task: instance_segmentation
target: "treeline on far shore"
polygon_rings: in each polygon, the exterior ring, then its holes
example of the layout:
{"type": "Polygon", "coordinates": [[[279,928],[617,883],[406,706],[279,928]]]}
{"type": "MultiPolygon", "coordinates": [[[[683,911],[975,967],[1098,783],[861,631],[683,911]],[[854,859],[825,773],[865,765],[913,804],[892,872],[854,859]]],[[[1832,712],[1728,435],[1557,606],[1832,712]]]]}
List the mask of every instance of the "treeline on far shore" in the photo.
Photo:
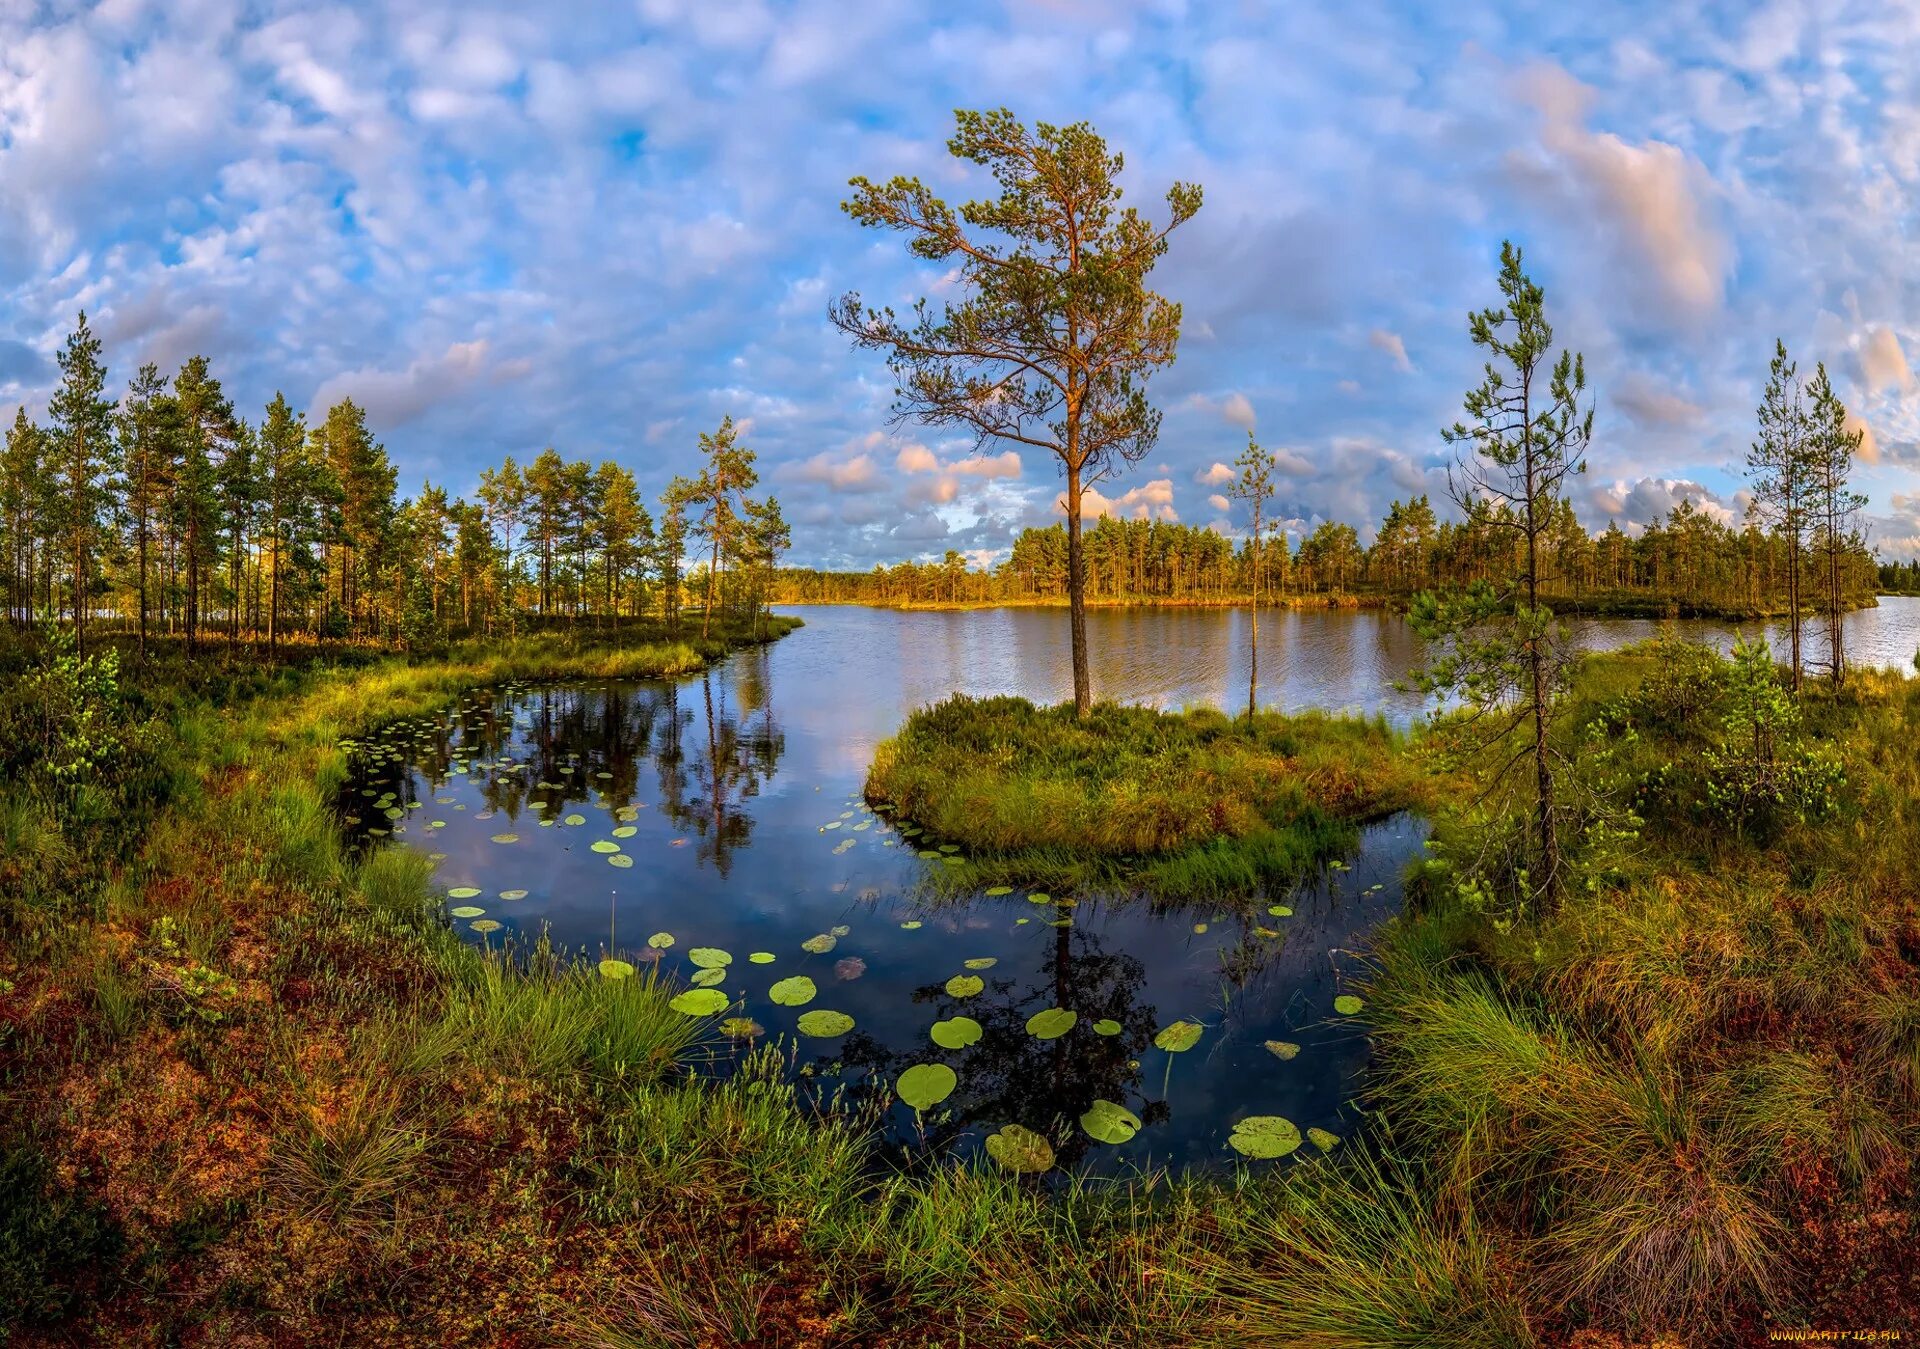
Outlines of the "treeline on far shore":
{"type": "MultiPolygon", "coordinates": [[[[1599,535],[1587,532],[1566,500],[1559,503],[1544,560],[1541,594],[1559,611],[1623,616],[1756,617],[1788,611],[1790,558],[1786,541],[1753,517],[1738,525],[1720,521],[1683,500],[1668,516],[1631,535],[1612,523],[1599,535]]],[[[1391,506],[1371,546],[1363,546],[1353,525],[1328,521],[1299,539],[1275,535],[1261,547],[1259,603],[1272,606],[1402,607],[1420,591],[1510,581],[1523,563],[1503,509],[1478,509],[1463,521],[1440,521],[1425,496],[1391,506]]],[[[1021,532],[1006,559],[988,568],[973,567],[955,550],[939,561],[901,562],[858,573],[783,567],[770,583],[768,598],[777,603],[855,603],[907,607],[1065,604],[1068,596],[1066,529],[1056,525],[1021,532]]],[[[1201,525],[1103,518],[1085,534],[1088,603],[1205,607],[1245,604],[1254,600],[1255,549],[1201,525]]],[[[1870,604],[1875,593],[1920,593],[1920,562],[1877,562],[1862,542],[1854,541],[1845,553],[1843,582],[1850,608],[1870,604]]]]}

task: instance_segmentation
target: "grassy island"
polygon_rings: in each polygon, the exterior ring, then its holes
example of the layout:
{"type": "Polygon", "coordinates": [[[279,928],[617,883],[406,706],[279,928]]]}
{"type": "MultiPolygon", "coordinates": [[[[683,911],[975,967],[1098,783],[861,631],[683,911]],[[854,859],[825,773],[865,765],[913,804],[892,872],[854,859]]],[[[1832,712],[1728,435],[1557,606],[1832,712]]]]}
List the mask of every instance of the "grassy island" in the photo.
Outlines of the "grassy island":
{"type": "Polygon", "coordinates": [[[1174,712],[1101,703],[1082,721],[1071,706],[1039,707],[1024,699],[955,696],[913,714],[895,737],[879,746],[866,783],[868,799],[937,837],[961,845],[965,862],[936,872],[936,880],[962,887],[1006,881],[1065,889],[1133,885],[1168,899],[1218,900],[1254,894],[1263,884],[1284,881],[1351,842],[1353,826],[1424,800],[1426,775],[1407,761],[1401,739],[1380,719],[1264,712],[1249,720],[1206,709],[1174,712]]]}

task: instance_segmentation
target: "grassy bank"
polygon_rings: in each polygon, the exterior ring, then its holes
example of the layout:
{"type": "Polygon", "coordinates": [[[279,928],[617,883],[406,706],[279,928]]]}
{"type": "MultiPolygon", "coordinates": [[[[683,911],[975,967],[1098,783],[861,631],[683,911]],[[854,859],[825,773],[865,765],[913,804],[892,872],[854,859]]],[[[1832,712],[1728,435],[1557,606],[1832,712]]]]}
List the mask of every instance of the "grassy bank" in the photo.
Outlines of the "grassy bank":
{"type": "MultiPolygon", "coordinates": [[[[0,1322],[19,1344],[412,1344],[656,1346],[1486,1346],[1758,1343],[1768,1324],[1911,1328],[1915,1314],[1913,1148],[1920,1112],[1919,685],[1883,676],[1809,699],[1803,725],[1778,728],[1772,760],[1807,790],[1754,797],[1783,779],[1746,774],[1730,719],[1742,694],[1727,662],[1687,647],[1588,663],[1563,733],[1586,808],[1572,895],[1550,919],[1510,906],[1495,841],[1512,825],[1492,798],[1448,791],[1432,803],[1438,847],[1413,882],[1414,910],[1382,933],[1366,1010],[1384,1052],[1368,1086],[1382,1132],[1259,1172],[1038,1186],[1001,1172],[933,1161],[900,1170],[873,1149],[864,1121],[803,1111],[765,1057],[721,1085],[693,1076],[710,1034],[643,978],[608,983],[536,958],[510,971],[461,946],[441,924],[427,867],[403,849],[344,854],[328,808],[342,735],[436,707],[475,681],[588,672],[641,657],[538,643],[489,655],[277,673],[223,708],[199,694],[138,693],[165,724],[130,755],[90,733],[55,736],[59,768],[88,744],[86,781],[37,769],[7,777],[7,807],[43,831],[70,882],[5,895],[0,963],[0,1322]],[[76,810],[134,833],[61,831],[76,810]]],[[[98,688],[71,691],[69,722],[104,706],[98,688]]]]}
{"type": "Polygon", "coordinates": [[[1004,882],[1064,891],[1135,887],[1174,901],[1249,898],[1352,845],[1355,824],[1423,801],[1429,783],[1385,722],[1312,713],[1231,718],[1212,709],[1172,713],[1102,703],[1082,722],[1068,705],[1041,708],[1021,698],[972,699],[956,696],[912,714],[896,735],[878,747],[865,785],[868,800],[941,840],[961,845],[964,862],[936,869],[936,881],[960,889],[1004,882]]]}

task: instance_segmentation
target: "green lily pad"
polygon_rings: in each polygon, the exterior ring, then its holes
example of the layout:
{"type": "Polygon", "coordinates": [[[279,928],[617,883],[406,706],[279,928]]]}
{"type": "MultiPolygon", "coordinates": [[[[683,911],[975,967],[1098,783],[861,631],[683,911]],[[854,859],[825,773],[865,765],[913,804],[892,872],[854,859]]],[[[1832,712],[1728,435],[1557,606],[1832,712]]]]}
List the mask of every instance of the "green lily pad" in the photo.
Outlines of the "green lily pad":
{"type": "Polygon", "coordinates": [[[835,1038],[847,1033],[855,1024],[854,1018],[842,1012],[823,1009],[802,1013],[795,1024],[802,1035],[818,1038],[835,1038]]]}
{"type": "Polygon", "coordinates": [[[1359,1013],[1364,1005],[1363,1000],[1355,995],[1340,995],[1334,999],[1334,1008],[1337,1013],[1350,1016],[1359,1013]]]}
{"type": "Polygon", "coordinates": [[[750,1039],[765,1033],[764,1029],[758,1022],[746,1017],[731,1017],[722,1021],[719,1026],[722,1034],[734,1039],[750,1039]]]}
{"type": "Polygon", "coordinates": [[[1341,1143],[1340,1137],[1332,1132],[1313,1126],[1306,1131],[1306,1139],[1322,1152],[1329,1152],[1341,1143]]]}
{"type": "Polygon", "coordinates": [[[1284,1061],[1290,1060],[1297,1056],[1301,1048],[1297,1043],[1274,1040],[1265,1041],[1265,1047],[1278,1058],[1284,1061]]]}
{"type": "Polygon", "coordinates": [[[623,825],[612,829],[611,836],[616,839],[624,839],[633,837],[638,834],[637,826],[623,825]]]}
{"type": "Polygon", "coordinates": [[[984,987],[984,982],[980,977],[969,975],[957,975],[946,981],[945,990],[951,996],[957,998],[971,997],[981,992],[984,987]]]}
{"type": "Polygon", "coordinates": [[[460,905],[449,910],[450,917],[461,919],[478,918],[486,912],[483,908],[471,905],[460,905]]]}
{"type": "Polygon", "coordinates": [[[502,901],[518,901],[526,898],[529,892],[525,889],[515,888],[501,891],[498,896],[502,901]]]}
{"type": "Polygon", "coordinates": [[[579,826],[586,824],[586,816],[576,813],[570,813],[563,818],[562,823],[568,826],[579,826]]]}
{"type": "Polygon", "coordinates": [[[957,1085],[957,1074],[950,1066],[940,1063],[915,1064],[902,1072],[896,1083],[897,1095],[902,1102],[919,1113],[947,1099],[957,1085]]]}
{"type": "Polygon", "coordinates": [[[635,974],[635,967],[630,963],[623,960],[613,959],[604,959],[598,963],[599,973],[604,977],[610,979],[620,979],[630,977],[635,974]]]}
{"type": "Polygon", "coordinates": [[[591,850],[597,853],[607,854],[618,853],[620,849],[620,844],[608,840],[594,840],[590,845],[591,850]]]}
{"type": "Polygon", "coordinates": [[[1142,1121],[1122,1105],[1102,1099],[1095,1099],[1087,1111],[1080,1116],[1081,1127],[1088,1135],[1100,1142],[1117,1145],[1130,1141],[1141,1127],[1142,1121]]]}
{"type": "Polygon", "coordinates": [[[998,962],[997,958],[988,957],[966,959],[963,963],[966,969],[978,971],[993,968],[998,962]]]}
{"type": "Polygon", "coordinates": [[[1201,1038],[1203,1027],[1196,1023],[1180,1020],[1172,1023],[1157,1033],[1154,1039],[1155,1046],[1168,1052],[1183,1052],[1192,1048],[1201,1038]]]}
{"type": "Polygon", "coordinates": [[[1036,1014],[1027,1021],[1026,1028],[1035,1038],[1046,1040],[1058,1038],[1071,1030],[1078,1020],[1078,1012],[1068,1009],[1050,1008],[1036,1014]]]}
{"type": "Polygon", "coordinates": [[[469,929],[477,933],[488,934],[501,929],[502,924],[496,920],[488,918],[481,918],[473,921],[469,924],[469,929]]]}
{"type": "Polygon", "coordinates": [[[1197,935],[1202,935],[1208,932],[1209,928],[1209,924],[1203,922],[1194,924],[1192,928],[1193,933],[1197,935]]]}
{"type": "Polygon", "coordinates": [[[983,1028],[976,1020],[962,1016],[936,1021],[930,1029],[930,1037],[937,1046],[952,1050],[961,1049],[979,1041],[983,1034],[983,1028]]]}
{"type": "Polygon", "coordinates": [[[1291,907],[1280,904],[1275,904],[1268,907],[1268,913],[1273,916],[1280,917],[1288,917],[1292,916],[1294,911],[1291,907]]]}
{"type": "Polygon", "coordinates": [[[1296,1150],[1302,1142],[1301,1133],[1293,1123],[1279,1116],[1248,1116],[1234,1124],[1228,1144],[1247,1157],[1255,1159],[1270,1159],[1284,1156],[1296,1150]]]}
{"type": "Polygon", "coordinates": [[[1001,897],[1012,893],[1012,887],[1003,885],[988,887],[983,893],[989,897],[1001,897]]]}
{"type": "Polygon", "coordinates": [[[727,970],[722,967],[701,968],[691,976],[689,982],[696,987],[710,987],[723,982],[727,974],[727,970]]]}
{"type": "Polygon", "coordinates": [[[501,833],[491,836],[491,841],[497,844],[511,844],[519,841],[519,835],[515,833],[501,833]]]}
{"type": "Polygon", "coordinates": [[[776,956],[770,952],[759,951],[751,953],[748,958],[751,963],[758,965],[774,963],[776,956]]]}
{"type": "Polygon", "coordinates": [[[662,950],[670,948],[675,944],[675,938],[671,933],[662,931],[651,935],[648,939],[647,943],[649,947],[662,950]]]}
{"type": "Polygon", "coordinates": [[[688,950],[687,957],[693,964],[702,968],[726,967],[732,963],[732,955],[721,948],[699,947],[688,950]]]}
{"type": "Polygon", "coordinates": [[[480,888],[469,886],[452,887],[448,892],[449,897],[457,899],[466,899],[476,897],[481,893],[480,888]]]}
{"type": "Polygon", "coordinates": [[[822,933],[809,938],[801,943],[802,949],[811,953],[825,953],[831,951],[837,943],[837,938],[827,933],[822,933]]]}
{"type": "Polygon", "coordinates": [[[631,856],[623,853],[619,853],[607,856],[608,863],[614,867],[624,869],[632,867],[634,863],[631,856]]]}
{"type": "Polygon", "coordinates": [[[917,930],[925,926],[921,920],[904,920],[898,926],[903,930],[917,930]]]}
{"type": "Polygon", "coordinates": [[[1014,1172],[1027,1174],[1043,1172],[1053,1167],[1055,1157],[1054,1150],[1046,1137],[1018,1124],[1008,1124],[985,1139],[985,1147],[990,1157],[1001,1166],[1014,1172]]]}
{"type": "Polygon", "coordinates": [[[851,927],[843,924],[834,926],[829,929],[829,934],[836,938],[844,937],[850,934],[851,927]]]}
{"type": "Polygon", "coordinates": [[[817,990],[813,981],[805,976],[794,976],[779,980],[770,987],[768,995],[771,1001],[778,1005],[801,1006],[811,1001],[816,996],[817,990]]]}
{"type": "Polygon", "coordinates": [[[1109,1037],[1120,1034],[1123,1028],[1121,1022],[1108,1018],[1102,1018],[1092,1023],[1091,1029],[1098,1035],[1109,1037]]]}
{"type": "Polygon", "coordinates": [[[710,1015],[724,1009],[731,1001],[723,991],[709,988],[695,988],[681,994],[669,1001],[669,1007],[685,1015],[695,1016],[710,1015]]]}
{"type": "Polygon", "coordinates": [[[1052,903],[1052,898],[1049,894],[1042,892],[1032,892],[1027,896],[1028,902],[1038,905],[1052,903]]]}

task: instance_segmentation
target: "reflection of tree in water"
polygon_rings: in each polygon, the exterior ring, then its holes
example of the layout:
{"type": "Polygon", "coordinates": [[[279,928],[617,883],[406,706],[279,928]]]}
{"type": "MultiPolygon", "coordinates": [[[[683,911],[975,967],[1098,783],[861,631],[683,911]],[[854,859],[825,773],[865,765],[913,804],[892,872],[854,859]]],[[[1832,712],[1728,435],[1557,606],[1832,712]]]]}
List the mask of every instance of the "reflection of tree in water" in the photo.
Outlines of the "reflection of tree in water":
{"type": "MultiPolygon", "coordinates": [[[[786,744],[767,704],[751,722],[728,708],[724,684],[716,701],[714,676],[710,673],[700,679],[703,716],[696,730],[694,712],[679,709],[680,686],[668,685],[666,704],[660,716],[661,742],[655,756],[660,788],[660,808],[672,822],[697,835],[701,860],[711,861],[723,876],[729,872],[732,850],[748,843],[753,821],[744,805],[774,773],[786,744]]],[[[756,685],[756,697],[765,700],[764,684],[756,685]]]]}
{"type": "MultiPolygon", "coordinates": [[[[974,1124],[994,1127],[1011,1121],[1045,1133],[1056,1141],[1060,1162],[1071,1167],[1093,1143],[1076,1122],[1096,1098],[1124,1104],[1140,1096],[1140,1070],[1135,1066],[1157,1031],[1155,1007],[1139,1003],[1147,970],[1134,956],[1106,952],[1098,935],[1072,927],[1054,929],[1032,978],[1008,977],[1001,965],[979,973],[987,988],[971,998],[953,998],[942,982],[917,988],[913,1001],[933,1006],[939,1019],[968,1016],[982,1025],[982,1039],[959,1051],[945,1050],[927,1039],[906,1053],[894,1051],[862,1031],[850,1033],[840,1054],[846,1068],[870,1070],[870,1091],[890,1090],[899,1073],[914,1063],[937,1060],[954,1067],[960,1079],[954,1094],[926,1122],[926,1140],[937,1148],[974,1124]],[[1079,1019],[1069,1033],[1052,1040],[1037,1039],[1025,1027],[1031,1016],[1054,1006],[1075,1011],[1079,1019]],[[1091,1027],[1100,1019],[1116,1020],[1123,1028],[1118,1035],[1100,1036],[1091,1027]]],[[[1168,1117],[1165,1102],[1149,1102],[1139,1113],[1151,1125],[1168,1117]]],[[[962,974],[966,951],[955,947],[954,972],[962,974]]]]}

